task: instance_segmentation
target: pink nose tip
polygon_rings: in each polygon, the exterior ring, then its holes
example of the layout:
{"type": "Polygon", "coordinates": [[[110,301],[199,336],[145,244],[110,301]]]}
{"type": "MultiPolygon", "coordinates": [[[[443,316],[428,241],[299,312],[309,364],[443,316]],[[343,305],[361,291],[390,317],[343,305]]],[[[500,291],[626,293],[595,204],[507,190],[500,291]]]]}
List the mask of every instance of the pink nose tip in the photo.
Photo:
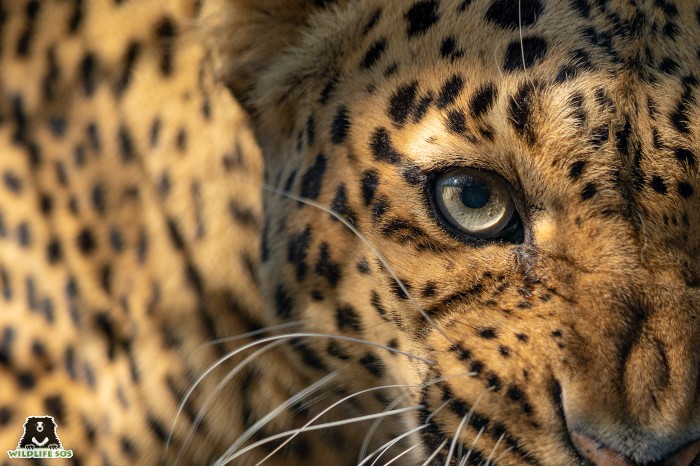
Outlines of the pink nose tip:
{"type": "MultiPolygon", "coordinates": [[[[575,447],[584,458],[596,465],[608,465],[613,466],[634,465],[631,461],[621,454],[586,435],[574,431],[571,435],[571,439],[575,447]]],[[[693,461],[700,453],[700,440],[698,440],[666,457],[666,458],[660,461],[660,465],[690,465],[693,461]]]]}

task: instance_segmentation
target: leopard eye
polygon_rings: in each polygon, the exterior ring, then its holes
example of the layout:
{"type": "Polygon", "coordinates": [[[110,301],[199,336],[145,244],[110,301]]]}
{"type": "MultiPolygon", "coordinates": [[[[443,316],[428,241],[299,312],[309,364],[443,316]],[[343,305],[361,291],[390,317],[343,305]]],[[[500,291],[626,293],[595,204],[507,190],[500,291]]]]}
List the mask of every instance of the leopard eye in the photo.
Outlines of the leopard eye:
{"type": "Polygon", "coordinates": [[[495,175],[484,171],[467,168],[461,168],[449,171],[439,176],[435,184],[435,200],[440,213],[447,222],[461,233],[475,239],[502,239],[516,243],[522,241],[522,226],[509,190],[504,181],[495,175]]]}

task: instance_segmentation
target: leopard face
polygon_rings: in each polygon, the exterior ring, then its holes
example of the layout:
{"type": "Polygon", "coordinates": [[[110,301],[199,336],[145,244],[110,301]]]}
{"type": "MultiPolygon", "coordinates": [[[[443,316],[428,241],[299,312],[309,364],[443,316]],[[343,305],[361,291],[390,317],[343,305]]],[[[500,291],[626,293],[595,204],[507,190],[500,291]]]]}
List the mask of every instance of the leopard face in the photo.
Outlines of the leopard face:
{"type": "MultiPolygon", "coordinates": [[[[208,5],[209,31],[222,76],[253,117],[265,160],[265,201],[261,259],[261,281],[267,320],[277,323],[299,321],[310,336],[296,349],[304,372],[317,376],[335,370],[348,392],[395,385],[384,398],[410,409],[392,417],[407,446],[418,444],[405,461],[573,464],[578,463],[689,461],[696,455],[700,430],[698,324],[700,256],[698,57],[700,6],[695,2],[486,1],[412,0],[392,2],[213,2],[208,5]]],[[[363,405],[365,415],[387,410],[388,402],[363,405]]]]}

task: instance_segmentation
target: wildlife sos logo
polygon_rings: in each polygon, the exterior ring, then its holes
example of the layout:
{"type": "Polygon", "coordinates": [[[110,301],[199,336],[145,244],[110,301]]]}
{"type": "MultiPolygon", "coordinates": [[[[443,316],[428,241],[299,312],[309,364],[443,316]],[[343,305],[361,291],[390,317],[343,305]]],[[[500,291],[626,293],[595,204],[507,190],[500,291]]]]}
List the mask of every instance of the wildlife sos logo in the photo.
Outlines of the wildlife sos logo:
{"type": "Polygon", "coordinates": [[[52,416],[31,416],[26,419],[23,429],[25,431],[19,441],[16,450],[7,450],[9,458],[38,458],[42,459],[47,458],[71,458],[73,454],[72,450],[65,450],[57,434],[57,426],[52,416]]]}

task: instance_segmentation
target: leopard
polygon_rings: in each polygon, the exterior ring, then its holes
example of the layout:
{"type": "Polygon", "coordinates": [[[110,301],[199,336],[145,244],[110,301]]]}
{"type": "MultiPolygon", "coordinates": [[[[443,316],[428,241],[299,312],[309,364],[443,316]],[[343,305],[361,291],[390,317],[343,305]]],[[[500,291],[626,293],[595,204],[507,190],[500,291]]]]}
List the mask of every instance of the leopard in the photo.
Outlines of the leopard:
{"type": "Polygon", "coordinates": [[[193,464],[688,465],[700,461],[700,160],[700,1],[686,0],[2,0],[0,14],[0,448],[14,449],[27,417],[52,416],[63,447],[73,452],[72,464],[193,464]]]}

